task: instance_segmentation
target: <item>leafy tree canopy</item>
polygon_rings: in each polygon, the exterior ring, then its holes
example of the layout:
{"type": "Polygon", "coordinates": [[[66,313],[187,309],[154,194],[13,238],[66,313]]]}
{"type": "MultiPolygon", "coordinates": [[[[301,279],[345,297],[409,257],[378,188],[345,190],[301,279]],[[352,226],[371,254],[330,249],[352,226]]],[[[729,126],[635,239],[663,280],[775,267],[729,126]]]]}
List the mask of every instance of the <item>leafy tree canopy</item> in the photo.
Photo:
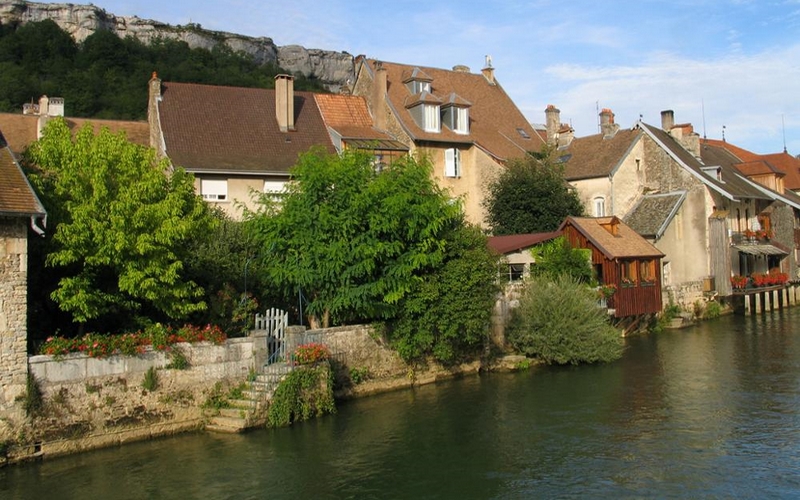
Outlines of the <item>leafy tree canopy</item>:
{"type": "Polygon", "coordinates": [[[564,180],[562,166],[555,163],[549,150],[545,148],[541,153],[529,154],[524,158],[512,160],[498,178],[489,187],[489,192],[484,204],[487,211],[486,222],[495,235],[520,234],[555,231],[567,215],[578,216],[583,215],[583,207],[577,194],[564,180]]]}
{"type": "Polygon", "coordinates": [[[531,252],[535,260],[535,265],[531,265],[531,274],[554,281],[562,275],[567,275],[581,283],[592,283],[595,279],[594,273],[591,263],[591,250],[571,247],[567,239],[562,236],[532,248],[531,252]]]}
{"type": "MultiPolygon", "coordinates": [[[[257,65],[248,54],[236,53],[224,46],[208,49],[192,49],[183,41],[157,39],[148,46],[132,38],[120,38],[109,31],[99,30],[78,44],[51,19],[18,26],[0,25],[0,111],[18,112],[23,104],[44,95],[64,97],[68,116],[138,120],[146,118],[148,81],[155,70],[162,79],[169,81],[250,87],[273,88],[275,75],[287,72],[274,65],[257,65]]],[[[295,89],[325,91],[320,82],[295,74],[295,89]]]]}
{"type": "Polygon", "coordinates": [[[287,295],[302,292],[308,300],[307,312],[313,325],[392,317],[396,313],[398,304],[415,286],[425,273],[440,266],[446,255],[445,232],[461,219],[461,208],[434,184],[431,178],[431,165],[427,160],[404,157],[379,174],[374,169],[372,156],[361,152],[347,152],[337,155],[314,150],[301,156],[292,173],[294,181],[279,204],[264,198],[261,212],[249,216],[252,233],[264,251],[262,264],[273,282],[284,290],[287,295]]]}
{"type": "Polygon", "coordinates": [[[47,125],[42,138],[29,149],[27,159],[37,170],[29,176],[51,215],[46,265],[63,271],[52,298],[80,324],[110,314],[128,313],[145,308],[159,312],[169,318],[181,318],[206,307],[201,298],[203,290],[193,282],[183,278],[188,242],[194,234],[209,232],[214,223],[205,204],[195,194],[192,176],[179,169],[166,176],[166,164],[156,162],[153,151],[128,142],[123,134],[112,134],[105,128],[96,136],[90,125],[84,127],[73,137],[64,119],[55,119],[47,125]]]}

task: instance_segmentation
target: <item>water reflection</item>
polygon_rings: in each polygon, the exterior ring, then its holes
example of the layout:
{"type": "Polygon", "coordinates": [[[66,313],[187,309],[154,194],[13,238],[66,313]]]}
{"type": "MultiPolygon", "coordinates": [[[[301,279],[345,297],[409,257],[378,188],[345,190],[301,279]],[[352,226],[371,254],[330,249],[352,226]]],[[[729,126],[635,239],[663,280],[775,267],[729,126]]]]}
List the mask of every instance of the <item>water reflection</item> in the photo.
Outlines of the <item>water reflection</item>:
{"type": "Polygon", "coordinates": [[[0,498],[433,498],[630,497],[794,497],[800,494],[800,349],[791,323],[800,321],[800,309],[753,318],[728,317],[689,329],[630,339],[625,357],[612,365],[534,369],[524,373],[485,375],[344,403],[336,415],[287,429],[255,431],[241,436],[187,435],[0,470],[0,498]]]}

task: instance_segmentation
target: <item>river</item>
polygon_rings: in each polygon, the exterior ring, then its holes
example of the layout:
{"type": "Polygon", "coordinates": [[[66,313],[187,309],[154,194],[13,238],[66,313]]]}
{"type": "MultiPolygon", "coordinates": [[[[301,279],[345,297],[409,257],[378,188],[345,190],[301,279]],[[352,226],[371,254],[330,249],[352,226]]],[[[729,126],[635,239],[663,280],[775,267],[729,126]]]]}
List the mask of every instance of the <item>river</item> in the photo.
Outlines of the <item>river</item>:
{"type": "Polygon", "coordinates": [[[0,469],[0,499],[136,499],[157,498],[264,499],[415,498],[450,499],[587,498],[800,498],[800,325],[800,307],[759,317],[725,317],[690,328],[629,338],[623,359],[607,365],[571,367],[539,367],[515,374],[487,374],[341,403],[337,415],[279,430],[260,430],[241,435],[188,434],[0,469]]]}

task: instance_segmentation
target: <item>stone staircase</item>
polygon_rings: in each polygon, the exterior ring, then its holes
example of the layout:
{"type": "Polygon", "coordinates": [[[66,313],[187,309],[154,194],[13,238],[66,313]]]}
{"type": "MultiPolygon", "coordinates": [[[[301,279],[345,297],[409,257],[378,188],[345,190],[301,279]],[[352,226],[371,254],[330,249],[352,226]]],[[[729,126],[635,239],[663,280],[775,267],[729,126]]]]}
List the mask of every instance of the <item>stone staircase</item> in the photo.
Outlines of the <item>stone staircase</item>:
{"type": "Polygon", "coordinates": [[[229,400],[230,407],[212,411],[213,415],[207,414],[208,421],[205,427],[207,431],[226,433],[238,433],[257,426],[264,425],[266,421],[266,412],[271,398],[280,382],[293,368],[290,364],[281,362],[263,366],[253,381],[249,382],[249,388],[242,392],[242,399],[229,400]]]}

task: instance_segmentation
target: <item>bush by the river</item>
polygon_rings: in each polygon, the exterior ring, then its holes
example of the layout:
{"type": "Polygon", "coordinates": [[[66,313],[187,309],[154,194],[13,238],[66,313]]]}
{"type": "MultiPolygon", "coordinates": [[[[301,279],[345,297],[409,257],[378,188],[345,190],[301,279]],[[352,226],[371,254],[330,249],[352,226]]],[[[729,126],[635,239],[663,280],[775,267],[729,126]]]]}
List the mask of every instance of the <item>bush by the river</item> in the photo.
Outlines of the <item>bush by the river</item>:
{"type": "Polygon", "coordinates": [[[591,288],[567,276],[562,276],[552,281],[544,278],[531,277],[523,289],[518,308],[514,309],[507,331],[507,339],[514,348],[527,356],[540,359],[550,364],[575,364],[613,361],[622,355],[623,347],[621,333],[610,324],[605,309],[598,307],[596,292],[591,288]]]}

